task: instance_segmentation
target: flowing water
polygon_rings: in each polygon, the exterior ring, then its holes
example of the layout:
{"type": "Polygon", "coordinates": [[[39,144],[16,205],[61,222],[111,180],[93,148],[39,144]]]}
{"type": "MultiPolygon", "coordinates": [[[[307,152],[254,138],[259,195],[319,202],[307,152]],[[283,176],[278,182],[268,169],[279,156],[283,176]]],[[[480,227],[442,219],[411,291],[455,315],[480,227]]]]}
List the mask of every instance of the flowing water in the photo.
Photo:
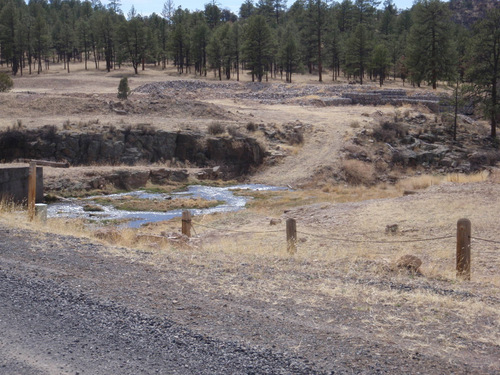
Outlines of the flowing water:
{"type": "MultiPolygon", "coordinates": [[[[215,200],[223,203],[214,207],[202,209],[190,209],[191,214],[196,216],[199,215],[224,212],[233,212],[243,209],[251,197],[238,196],[233,193],[234,190],[272,191],[285,190],[286,188],[256,184],[244,184],[227,187],[214,187],[197,185],[191,186],[184,192],[173,193],[169,194],[159,193],[150,193],[143,191],[139,191],[116,194],[105,196],[108,198],[114,198],[119,199],[125,196],[130,196],[141,199],[163,200],[181,198],[200,198],[208,200],[215,200]]],[[[126,220],[129,227],[136,228],[146,223],[162,221],[182,216],[182,209],[173,210],[165,212],[156,212],[146,211],[142,212],[132,211],[118,210],[111,206],[95,204],[103,210],[102,212],[86,212],[83,207],[88,204],[94,204],[92,197],[86,200],[76,199],[72,199],[68,201],[55,203],[48,206],[48,217],[82,218],[97,221],[111,220],[116,221],[126,220]]]]}

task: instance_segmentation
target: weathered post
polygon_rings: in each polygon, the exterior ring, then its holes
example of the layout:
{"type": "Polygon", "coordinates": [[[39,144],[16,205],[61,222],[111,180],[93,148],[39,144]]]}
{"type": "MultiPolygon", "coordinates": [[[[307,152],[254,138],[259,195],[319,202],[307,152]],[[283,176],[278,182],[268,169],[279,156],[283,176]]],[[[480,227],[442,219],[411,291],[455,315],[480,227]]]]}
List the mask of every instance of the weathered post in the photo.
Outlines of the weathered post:
{"type": "Polygon", "coordinates": [[[468,219],[460,219],[457,223],[457,237],[456,260],[456,265],[457,277],[466,280],[470,280],[471,252],[471,221],[468,219]]]}
{"type": "Polygon", "coordinates": [[[296,227],[296,220],[292,218],[288,219],[287,218],[286,225],[287,247],[287,249],[288,253],[292,254],[292,255],[296,253],[297,232],[296,227]]]}
{"type": "Polygon", "coordinates": [[[186,237],[191,237],[191,215],[189,211],[183,211],[182,214],[182,234],[188,236],[186,237]]]}
{"type": "Polygon", "coordinates": [[[35,214],[36,192],[36,178],[37,162],[30,162],[28,182],[28,217],[30,221],[33,221],[35,214]]]}

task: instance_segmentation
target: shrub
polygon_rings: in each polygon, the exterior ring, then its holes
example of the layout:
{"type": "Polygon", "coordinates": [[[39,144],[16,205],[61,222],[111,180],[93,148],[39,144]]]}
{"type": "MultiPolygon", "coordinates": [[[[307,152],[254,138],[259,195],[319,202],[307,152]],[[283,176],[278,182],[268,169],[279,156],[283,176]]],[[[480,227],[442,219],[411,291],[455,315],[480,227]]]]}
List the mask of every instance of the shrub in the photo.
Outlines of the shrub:
{"type": "Polygon", "coordinates": [[[127,99],[130,94],[131,91],[128,84],[128,79],[127,77],[123,77],[120,81],[118,88],[118,98],[121,99],[127,99]]]}
{"type": "Polygon", "coordinates": [[[375,169],[372,164],[353,159],[348,160],[344,160],[341,167],[346,181],[349,183],[356,185],[372,185],[375,181],[375,169]]]}
{"type": "Polygon", "coordinates": [[[247,131],[251,132],[255,132],[256,131],[258,127],[255,123],[251,122],[247,123],[246,127],[247,131]]]}
{"type": "Polygon", "coordinates": [[[373,136],[377,141],[389,143],[394,141],[407,135],[407,129],[403,124],[396,122],[385,121],[378,126],[373,130],[373,136]]]}
{"type": "Polygon", "coordinates": [[[352,121],[349,125],[351,128],[355,129],[360,127],[360,125],[359,121],[352,121]]]}
{"type": "Polygon", "coordinates": [[[228,126],[226,129],[229,135],[231,135],[233,137],[243,137],[243,135],[238,129],[236,126],[228,126]]]}
{"type": "Polygon", "coordinates": [[[222,124],[218,122],[212,122],[208,127],[208,133],[212,135],[217,135],[221,134],[225,132],[225,126],[222,124]]]}
{"type": "Polygon", "coordinates": [[[11,77],[7,74],[3,72],[0,72],[0,92],[6,92],[10,90],[13,86],[13,81],[11,77]]]}

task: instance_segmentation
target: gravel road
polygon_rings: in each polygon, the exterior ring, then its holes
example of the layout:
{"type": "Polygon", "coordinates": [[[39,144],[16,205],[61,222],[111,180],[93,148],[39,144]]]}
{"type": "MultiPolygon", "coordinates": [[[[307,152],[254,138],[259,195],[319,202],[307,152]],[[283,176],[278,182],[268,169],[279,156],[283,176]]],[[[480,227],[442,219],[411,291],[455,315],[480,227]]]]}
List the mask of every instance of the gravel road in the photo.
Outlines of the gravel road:
{"type": "Polygon", "coordinates": [[[315,373],[315,371],[296,360],[267,350],[258,350],[241,346],[235,343],[224,342],[194,333],[164,318],[147,316],[110,303],[105,304],[94,301],[81,294],[75,294],[52,283],[24,279],[18,275],[2,268],[0,272],[0,317],[0,328],[2,335],[0,346],[0,373],[5,374],[199,374],[229,373],[236,374],[256,374],[315,373]]]}
{"type": "Polygon", "coordinates": [[[77,291],[61,282],[60,277],[65,271],[30,264],[18,258],[21,252],[32,250],[34,255],[33,243],[25,236],[0,229],[0,374],[6,374],[141,374],[266,374],[319,373],[300,359],[266,349],[246,347],[234,342],[223,341],[196,333],[162,316],[152,316],[121,306],[111,301],[97,301],[81,291],[77,291]],[[59,282],[48,280],[47,276],[59,278],[59,282]],[[17,252],[16,260],[7,256],[17,252]]]}

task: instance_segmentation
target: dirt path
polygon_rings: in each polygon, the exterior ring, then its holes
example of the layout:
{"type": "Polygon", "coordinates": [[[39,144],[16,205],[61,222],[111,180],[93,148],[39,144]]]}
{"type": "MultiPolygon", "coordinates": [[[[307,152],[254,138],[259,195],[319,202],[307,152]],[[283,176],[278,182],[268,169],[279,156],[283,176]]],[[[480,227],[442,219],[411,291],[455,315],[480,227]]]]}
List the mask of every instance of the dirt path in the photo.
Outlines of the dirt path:
{"type": "Polygon", "coordinates": [[[390,107],[353,106],[347,107],[322,107],[287,105],[266,105],[248,101],[239,101],[224,99],[207,101],[257,124],[273,124],[299,123],[306,128],[304,144],[294,149],[292,155],[283,159],[280,163],[264,169],[252,176],[252,180],[259,183],[284,186],[305,182],[322,168],[331,167],[337,171],[339,163],[340,152],[345,143],[358,131],[358,127],[368,126],[374,122],[368,115],[377,112],[375,117],[379,118],[383,114],[391,115],[395,110],[390,107]]]}

